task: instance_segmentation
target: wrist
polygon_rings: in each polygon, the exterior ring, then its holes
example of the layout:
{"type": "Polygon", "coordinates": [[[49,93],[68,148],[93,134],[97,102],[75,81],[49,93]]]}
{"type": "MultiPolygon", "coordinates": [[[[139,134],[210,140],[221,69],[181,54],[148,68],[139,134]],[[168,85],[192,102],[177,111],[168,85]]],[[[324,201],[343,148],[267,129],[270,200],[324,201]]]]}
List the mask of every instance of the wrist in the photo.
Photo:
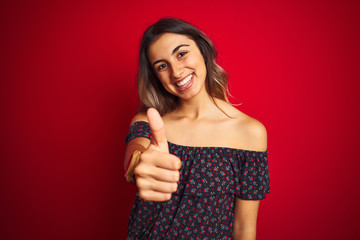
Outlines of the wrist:
{"type": "Polygon", "coordinates": [[[126,180],[131,183],[134,183],[135,185],[135,181],[134,170],[138,163],[140,159],[140,156],[142,152],[138,150],[135,150],[132,155],[127,165],[126,171],[125,176],[124,174],[126,180]]]}

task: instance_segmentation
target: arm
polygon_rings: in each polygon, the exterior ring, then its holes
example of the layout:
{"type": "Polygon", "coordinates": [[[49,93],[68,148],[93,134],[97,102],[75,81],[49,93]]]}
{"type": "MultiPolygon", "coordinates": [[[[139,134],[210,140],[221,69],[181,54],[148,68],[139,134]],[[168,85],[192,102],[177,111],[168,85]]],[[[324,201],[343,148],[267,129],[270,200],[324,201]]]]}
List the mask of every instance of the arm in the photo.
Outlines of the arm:
{"type": "MultiPolygon", "coordinates": [[[[234,219],[234,223],[233,238],[236,240],[256,240],[257,219],[260,200],[244,200],[237,197],[235,202],[234,219]]],[[[266,129],[262,123],[254,119],[250,123],[247,128],[246,141],[248,144],[247,148],[257,151],[265,151],[267,148],[267,133],[266,129]]]]}
{"type": "Polygon", "coordinates": [[[244,200],[236,198],[235,204],[234,219],[233,240],[256,240],[256,230],[257,218],[260,201],[258,200],[244,200]]]}
{"type": "MultiPolygon", "coordinates": [[[[127,167],[132,155],[133,154],[135,150],[140,150],[138,151],[144,152],[148,147],[150,143],[150,140],[146,138],[140,137],[139,137],[130,141],[127,146],[124,159],[124,168],[126,172],[127,168],[127,167]]],[[[135,115],[131,122],[131,124],[132,124],[138,121],[148,121],[145,113],[139,113],[135,115]]]]}
{"type": "MultiPolygon", "coordinates": [[[[165,201],[171,199],[171,194],[177,190],[177,183],[180,177],[179,172],[181,165],[181,160],[176,156],[169,153],[168,144],[165,134],[165,127],[160,115],[155,109],[150,108],[145,116],[149,123],[152,134],[151,141],[145,138],[134,139],[129,143],[126,151],[124,165],[126,166],[132,154],[136,149],[142,152],[140,156],[139,161],[134,167],[133,172],[136,180],[135,181],[138,188],[139,195],[142,199],[150,201],[165,201]]],[[[139,117],[145,117],[142,115],[137,115],[133,121],[136,122],[139,117]]]]}
{"type": "MultiPolygon", "coordinates": [[[[139,165],[141,156],[146,150],[142,144],[141,145],[142,140],[138,141],[134,142],[130,145],[127,147],[128,153],[126,159],[124,160],[125,170],[125,174],[124,176],[128,182],[135,184],[136,182],[135,168],[139,165]],[[126,162],[127,159],[127,164],[126,162]]],[[[146,144],[146,141],[143,142],[146,144]]]]}

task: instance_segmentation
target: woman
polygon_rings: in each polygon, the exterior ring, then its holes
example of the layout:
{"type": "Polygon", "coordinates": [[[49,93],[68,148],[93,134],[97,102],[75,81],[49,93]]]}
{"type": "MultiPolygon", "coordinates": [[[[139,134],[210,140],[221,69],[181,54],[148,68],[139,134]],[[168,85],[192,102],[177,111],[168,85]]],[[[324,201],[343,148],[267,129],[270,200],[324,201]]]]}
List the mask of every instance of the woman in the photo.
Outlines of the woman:
{"type": "Polygon", "coordinates": [[[231,105],[227,98],[227,80],[225,72],[215,63],[216,51],[211,41],[199,30],[188,23],[178,19],[169,18],[160,20],[145,31],[140,48],[139,70],[137,78],[139,95],[144,111],[136,114],[132,121],[127,140],[127,147],[124,165],[129,166],[126,176],[129,181],[136,182],[138,189],[129,220],[128,239],[255,239],[259,200],[265,198],[270,188],[267,160],[267,135],[265,127],[258,121],[241,112],[231,105]]]}

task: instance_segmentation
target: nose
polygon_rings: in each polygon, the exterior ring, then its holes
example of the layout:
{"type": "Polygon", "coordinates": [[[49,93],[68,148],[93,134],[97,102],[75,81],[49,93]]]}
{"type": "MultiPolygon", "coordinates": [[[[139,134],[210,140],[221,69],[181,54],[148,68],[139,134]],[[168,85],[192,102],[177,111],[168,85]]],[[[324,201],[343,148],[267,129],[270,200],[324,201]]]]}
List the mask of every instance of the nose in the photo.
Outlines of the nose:
{"type": "Polygon", "coordinates": [[[173,78],[178,79],[182,77],[183,75],[184,70],[183,69],[182,65],[178,63],[174,63],[176,64],[172,64],[171,68],[172,72],[172,77],[175,77],[173,78]]]}

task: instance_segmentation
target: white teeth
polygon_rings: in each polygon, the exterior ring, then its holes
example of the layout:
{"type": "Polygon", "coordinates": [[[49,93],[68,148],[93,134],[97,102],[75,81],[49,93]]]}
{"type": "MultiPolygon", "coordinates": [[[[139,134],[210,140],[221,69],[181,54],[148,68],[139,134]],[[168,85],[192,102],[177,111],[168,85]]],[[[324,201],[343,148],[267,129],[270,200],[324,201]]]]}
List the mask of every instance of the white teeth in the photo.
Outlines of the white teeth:
{"type": "Polygon", "coordinates": [[[177,86],[181,87],[187,84],[191,79],[193,75],[194,74],[192,74],[188,76],[183,80],[176,83],[177,86]]]}

